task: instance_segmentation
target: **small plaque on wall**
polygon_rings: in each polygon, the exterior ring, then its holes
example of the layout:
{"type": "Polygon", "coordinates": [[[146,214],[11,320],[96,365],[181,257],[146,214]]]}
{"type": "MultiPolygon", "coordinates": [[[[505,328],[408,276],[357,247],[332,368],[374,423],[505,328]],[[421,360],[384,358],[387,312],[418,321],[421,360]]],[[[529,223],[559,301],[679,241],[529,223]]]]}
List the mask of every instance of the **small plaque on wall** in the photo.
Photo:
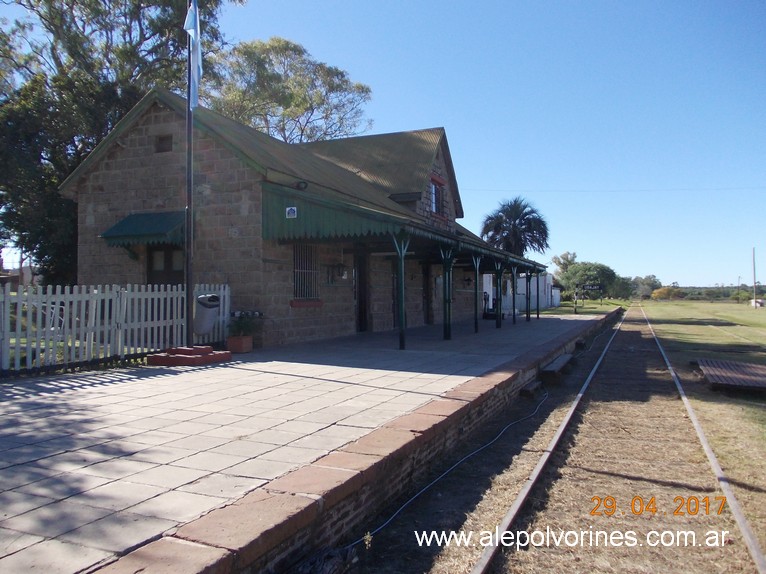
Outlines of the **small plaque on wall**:
{"type": "Polygon", "coordinates": [[[286,219],[293,219],[297,218],[297,207],[287,207],[285,211],[285,215],[286,219]]]}

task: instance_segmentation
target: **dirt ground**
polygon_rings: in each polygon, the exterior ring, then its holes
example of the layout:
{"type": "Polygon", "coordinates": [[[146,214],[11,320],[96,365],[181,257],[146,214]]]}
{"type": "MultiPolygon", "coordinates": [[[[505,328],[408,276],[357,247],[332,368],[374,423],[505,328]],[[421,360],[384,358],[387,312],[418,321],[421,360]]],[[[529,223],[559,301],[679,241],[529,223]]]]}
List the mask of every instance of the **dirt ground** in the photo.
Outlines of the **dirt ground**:
{"type": "MultiPolygon", "coordinates": [[[[495,565],[495,572],[752,572],[754,567],[728,508],[718,515],[721,493],[673,383],[639,312],[637,316],[630,315],[580,408],[572,427],[521,515],[510,531],[540,532],[526,549],[507,548],[495,565]],[[678,531],[695,532],[694,546],[687,535],[677,535],[678,531]],[[550,539],[566,534],[557,545],[550,539]]],[[[375,531],[405,500],[392,502],[391,508],[370,525],[370,547],[357,549],[359,560],[353,571],[360,573],[420,572],[441,573],[469,572],[482,550],[481,535],[494,530],[536,464],[611,333],[606,334],[589,343],[562,384],[550,386],[545,402],[542,391],[532,398],[521,398],[507,414],[455,455],[454,461],[494,438],[506,424],[528,417],[539,404],[539,413],[510,427],[495,443],[467,461],[400,513],[385,530],[375,531]],[[426,531],[473,533],[472,545],[419,544],[414,534],[426,531]]],[[[735,491],[763,545],[764,515],[763,466],[766,456],[742,445],[765,444],[748,417],[737,417],[737,402],[720,404],[691,367],[679,372],[696,409],[724,469],[739,486],[735,491]],[[748,451],[759,458],[756,465],[747,460],[748,451]]]]}

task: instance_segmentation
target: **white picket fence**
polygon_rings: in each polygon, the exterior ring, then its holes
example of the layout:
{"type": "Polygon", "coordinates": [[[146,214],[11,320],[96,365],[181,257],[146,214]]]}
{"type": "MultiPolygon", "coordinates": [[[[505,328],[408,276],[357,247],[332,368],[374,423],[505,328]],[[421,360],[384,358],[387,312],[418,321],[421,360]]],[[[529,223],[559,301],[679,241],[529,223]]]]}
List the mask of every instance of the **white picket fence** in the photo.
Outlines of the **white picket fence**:
{"type": "MultiPolygon", "coordinates": [[[[136,357],[184,344],[185,335],[185,289],[183,285],[73,286],[57,286],[20,288],[13,293],[8,283],[0,293],[0,365],[2,372],[57,368],[136,357]]],[[[221,299],[213,330],[205,335],[195,335],[194,344],[224,342],[230,311],[230,290],[228,285],[195,285],[194,295],[215,294],[221,299]]]]}

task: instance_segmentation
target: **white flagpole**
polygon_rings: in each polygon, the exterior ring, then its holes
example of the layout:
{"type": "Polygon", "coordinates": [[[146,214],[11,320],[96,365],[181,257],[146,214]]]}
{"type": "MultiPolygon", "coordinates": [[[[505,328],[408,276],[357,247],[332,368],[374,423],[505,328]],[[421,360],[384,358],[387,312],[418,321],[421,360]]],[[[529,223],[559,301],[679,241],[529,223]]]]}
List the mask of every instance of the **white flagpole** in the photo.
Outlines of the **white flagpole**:
{"type": "Polygon", "coordinates": [[[186,172],[187,187],[186,192],[185,225],[185,290],[186,294],[185,327],[186,335],[185,345],[191,348],[194,344],[193,319],[194,303],[193,248],[193,111],[197,104],[199,73],[200,62],[194,56],[199,53],[199,22],[196,0],[191,0],[184,25],[184,29],[189,33],[187,53],[187,88],[186,141],[187,145],[186,172]]]}

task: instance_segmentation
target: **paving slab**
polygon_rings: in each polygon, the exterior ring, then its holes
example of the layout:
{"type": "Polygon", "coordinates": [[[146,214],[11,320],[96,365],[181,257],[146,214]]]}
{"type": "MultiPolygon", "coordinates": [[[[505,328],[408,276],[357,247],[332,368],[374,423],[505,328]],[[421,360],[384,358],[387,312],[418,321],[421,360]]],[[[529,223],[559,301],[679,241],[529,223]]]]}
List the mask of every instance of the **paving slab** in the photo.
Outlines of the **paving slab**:
{"type": "Polygon", "coordinates": [[[152,572],[202,572],[195,565],[223,572],[234,563],[228,551],[253,554],[259,545],[245,534],[214,530],[232,517],[254,523],[252,528],[286,535],[293,525],[279,525],[279,513],[287,508],[301,525],[317,515],[316,496],[335,500],[350,487],[343,479],[365,477],[394,449],[408,449],[408,439],[435,423],[456,416],[471,397],[484,393],[488,374],[497,371],[507,379],[509,361],[522,361],[530,350],[574,339],[596,319],[583,316],[546,317],[495,327],[493,322],[482,322],[479,334],[473,333],[473,324],[453,325],[452,340],[444,341],[440,325],[408,330],[406,350],[398,350],[398,333],[368,334],[327,341],[257,350],[226,364],[197,367],[147,367],[3,381],[0,390],[0,572],[43,571],[68,574],[92,570],[136,549],[103,571],[128,572],[132,566],[154,560],[152,572]],[[290,474],[321,459],[312,472],[290,474]],[[298,488],[306,498],[280,493],[298,488]],[[464,385],[482,375],[485,381],[472,387],[464,385]],[[187,541],[166,535],[185,531],[187,541]],[[256,505],[261,516],[251,516],[256,505]]]}

